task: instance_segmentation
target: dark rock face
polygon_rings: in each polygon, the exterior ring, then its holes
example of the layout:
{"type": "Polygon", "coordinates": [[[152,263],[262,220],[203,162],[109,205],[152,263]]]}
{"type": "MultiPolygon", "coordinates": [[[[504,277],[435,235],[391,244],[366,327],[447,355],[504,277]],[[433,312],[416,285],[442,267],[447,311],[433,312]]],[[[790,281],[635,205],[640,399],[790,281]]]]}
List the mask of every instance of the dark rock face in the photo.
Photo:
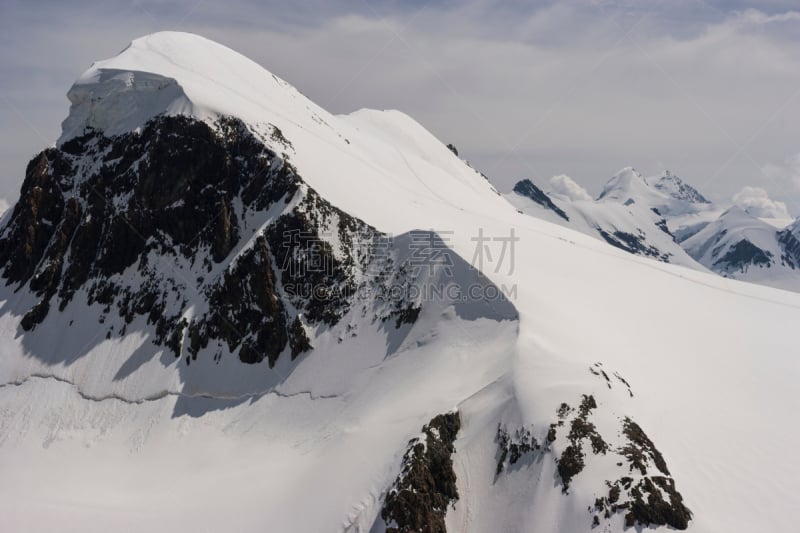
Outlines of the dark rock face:
{"type": "Polygon", "coordinates": [[[189,329],[190,337],[189,353],[196,358],[199,349],[206,347],[209,339],[221,339],[226,342],[230,351],[234,352],[240,345],[239,358],[244,363],[258,363],[267,358],[270,366],[274,365],[288,340],[286,315],[283,304],[277,294],[269,250],[263,237],[258,237],[254,247],[244,252],[233,267],[225,271],[219,283],[208,292],[209,305],[214,311],[193,322],[189,329]],[[245,301],[250,305],[241,305],[245,301]]]}
{"type": "Polygon", "coordinates": [[[461,424],[459,413],[455,412],[437,416],[423,427],[424,439],[411,439],[404,455],[401,473],[387,494],[380,517],[388,524],[387,533],[446,533],[446,528],[444,520],[448,506],[459,498],[456,486],[456,476],[453,468],[452,455],[456,452],[453,444],[461,424]]]}
{"type": "MultiPolygon", "coordinates": [[[[663,456],[641,427],[629,418],[622,418],[619,435],[624,439],[613,447],[601,434],[591,419],[598,405],[593,395],[583,395],[577,408],[563,402],[556,411],[557,421],[550,424],[545,433],[540,433],[541,441],[536,437],[533,426],[516,428],[513,433],[500,423],[495,437],[497,465],[495,472],[495,480],[502,475],[514,475],[514,465],[523,463],[519,470],[538,463],[552,452],[563,493],[568,495],[571,482],[583,473],[595,456],[613,454],[621,471],[617,479],[605,481],[605,486],[597,492],[602,494],[589,509],[593,529],[617,513],[624,513],[625,527],[645,527],[667,525],[677,529],[686,529],[693,513],[683,504],[683,497],[678,491],[663,456]],[[561,454],[556,454],[556,445],[561,446],[561,454]],[[567,430],[565,436],[560,428],[567,430]]],[[[598,363],[592,366],[593,374],[604,377],[608,384],[612,379],[603,371],[597,371],[603,366],[598,363]]],[[[615,377],[630,390],[629,383],[614,372],[615,377]]],[[[607,438],[614,439],[616,435],[605,434],[607,438]]]]}
{"type": "Polygon", "coordinates": [[[636,480],[629,476],[623,476],[613,482],[607,480],[608,495],[597,499],[594,508],[596,512],[593,520],[599,525],[601,516],[606,519],[619,512],[625,512],[625,527],[643,526],[645,527],[666,525],[679,530],[686,530],[693,514],[683,503],[683,498],[676,488],[675,481],[671,477],[664,458],[639,425],[626,417],[623,421],[623,434],[628,442],[617,452],[628,460],[629,471],[643,476],[636,480]],[[651,464],[659,473],[650,473],[651,464]]]}
{"type": "MultiPolygon", "coordinates": [[[[28,281],[32,276],[49,243],[55,238],[58,246],[63,247],[72,227],[77,223],[79,208],[76,202],[68,202],[61,193],[61,189],[70,186],[69,175],[73,167],[65,155],[54,149],[48,149],[36,156],[27,166],[26,177],[21,190],[21,199],[13,209],[12,218],[17,221],[18,231],[4,231],[0,243],[0,261],[4,265],[3,274],[8,281],[19,283],[28,281]],[[53,224],[62,218],[62,212],[68,220],[67,226],[61,231],[53,224]]],[[[41,277],[38,283],[39,290],[46,290],[55,267],[51,266],[41,277]]]]}
{"type": "MultiPolygon", "coordinates": [[[[557,469],[563,485],[562,492],[567,493],[572,479],[585,468],[583,445],[583,441],[590,441],[594,455],[608,452],[608,446],[602,437],[597,431],[594,424],[588,420],[593,409],[598,408],[593,396],[584,395],[575,418],[570,422],[570,430],[567,437],[569,443],[558,460],[557,469]]],[[[572,410],[566,404],[562,404],[562,409],[559,413],[559,417],[562,421],[566,416],[563,411],[566,406],[567,413],[572,410]]]]}
{"type": "Polygon", "coordinates": [[[656,226],[662,231],[671,237],[672,240],[677,242],[676,238],[670,230],[668,226],[665,218],[663,218],[661,213],[658,208],[654,207],[650,210],[658,216],[662,218],[656,221],[656,226]]]}
{"type": "Polygon", "coordinates": [[[395,327],[399,328],[404,324],[414,324],[418,318],[422,307],[417,307],[410,305],[407,307],[398,309],[392,312],[386,319],[390,318],[392,316],[396,317],[395,323],[395,327]]]}
{"type": "Polygon", "coordinates": [[[554,203],[552,201],[548,195],[528,179],[525,179],[520,181],[514,186],[513,191],[532,200],[543,207],[551,210],[564,220],[569,221],[569,218],[565,212],[554,203]]]}
{"type": "Polygon", "coordinates": [[[20,200],[0,235],[0,263],[5,284],[28,289],[40,299],[22,318],[22,327],[29,331],[45,320],[55,307],[62,311],[79,292],[91,304],[101,304],[106,314],[115,309],[127,326],[139,315],[156,328],[154,342],[191,361],[204,349],[224,345],[246,363],[268,362],[272,366],[289,344],[293,358],[312,347],[296,315],[302,312],[307,322],[334,325],[350,307],[357,273],[368,261],[373,240],[379,235],[374,229],[331,206],[302,182],[295,169],[237,119],[220,119],[215,127],[181,116],[153,118],[140,132],[108,138],[94,131],[35,156],[28,166],[20,200]],[[246,228],[247,218],[271,210],[278,218],[264,228],[246,228]],[[280,286],[298,281],[323,292],[290,294],[280,286]],[[205,311],[195,316],[185,316],[192,303],[205,311]],[[314,262],[323,259],[324,269],[314,262]],[[334,251],[330,241],[339,243],[334,251]]]}
{"type": "Polygon", "coordinates": [[[778,232],[778,240],[783,251],[781,258],[782,263],[788,266],[793,270],[800,267],[800,241],[794,233],[789,229],[786,229],[778,232]]]}
{"type": "Polygon", "coordinates": [[[538,452],[543,449],[536,437],[532,435],[531,429],[525,428],[517,428],[512,435],[502,424],[499,424],[495,438],[498,448],[498,459],[495,476],[499,476],[507,466],[514,466],[522,459],[530,455],[538,452]]]}
{"type": "Polygon", "coordinates": [[[296,316],[289,328],[288,332],[292,359],[294,359],[299,355],[304,352],[311,350],[312,346],[308,338],[299,316],[296,316]]]}
{"type": "Polygon", "coordinates": [[[772,253],[756,246],[747,240],[740,240],[713,263],[713,269],[717,271],[730,272],[738,271],[745,272],[749,266],[768,267],[772,264],[772,253]]]}
{"type": "Polygon", "coordinates": [[[366,267],[374,244],[382,235],[367,225],[325,202],[310,188],[300,203],[293,209],[279,218],[266,232],[266,237],[275,259],[285,293],[295,307],[303,311],[309,321],[334,325],[350,308],[353,297],[358,287],[354,274],[358,269],[366,267]],[[338,258],[328,240],[331,236],[347,244],[338,258]]]}
{"type": "Polygon", "coordinates": [[[624,446],[620,451],[627,459],[630,465],[631,470],[638,469],[643,476],[647,474],[647,467],[651,461],[662,474],[669,476],[670,474],[665,461],[662,455],[641,428],[641,427],[630,419],[626,418],[623,425],[623,433],[628,439],[629,443],[624,446]]]}
{"type": "Polygon", "coordinates": [[[615,230],[613,234],[608,232],[601,228],[597,227],[597,231],[607,243],[629,253],[641,255],[654,258],[664,262],[668,262],[671,254],[663,252],[654,246],[647,244],[643,233],[636,235],[631,233],[615,230]]]}

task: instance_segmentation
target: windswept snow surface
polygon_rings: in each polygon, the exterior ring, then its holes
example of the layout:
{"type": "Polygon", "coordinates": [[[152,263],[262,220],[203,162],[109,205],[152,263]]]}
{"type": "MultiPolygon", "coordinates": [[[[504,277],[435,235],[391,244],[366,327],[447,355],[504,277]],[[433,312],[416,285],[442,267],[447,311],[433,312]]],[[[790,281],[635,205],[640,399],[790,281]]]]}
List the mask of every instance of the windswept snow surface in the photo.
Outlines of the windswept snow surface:
{"type": "MultiPolygon", "coordinates": [[[[490,242],[495,260],[482,269],[497,286],[517,289],[511,299],[519,319],[469,319],[450,307],[427,306],[398,350],[388,354],[391,341],[364,321],[360,337],[314,350],[279,385],[264,364],[246,369],[264,375],[265,393],[239,398],[186,397],[174,362],[154,352],[148,367],[121,386],[94,378],[96,372],[113,374],[137,346],[98,343],[70,368],[42,365],[25,353],[10,291],[5,291],[0,358],[0,530],[161,531],[370,531],[379,510],[382,494],[397,474],[405,444],[435,415],[458,407],[464,419],[454,458],[461,498],[446,516],[451,531],[518,531],[561,532],[591,531],[591,516],[586,510],[604,488],[604,465],[588,465],[564,496],[554,476],[552,459],[523,467],[494,483],[496,445],[492,441],[499,421],[545,429],[561,402],[577,403],[581,394],[593,394],[599,403],[596,425],[615,428],[619,417],[632,416],[659,446],[694,517],[689,529],[704,532],[793,531],[800,506],[797,413],[796,385],[800,376],[794,325],[800,322],[800,295],[747,284],[628,254],[585,235],[520,213],[419,124],[400,112],[362,110],[347,116],[332,116],[263,68],[222,46],[188,33],[158,33],[138,40],[115,58],[95,64],[69,92],[73,105],[61,142],[91,126],[112,133],[139,126],[156,113],[186,113],[212,122],[218,114],[232,114],[266,135],[277,126],[291,145],[267,139],[297,167],[299,174],[329,202],[381,230],[399,235],[414,229],[433,229],[467,262],[474,256],[477,235],[519,238],[513,260],[498,266],[499,242],[490,242]],[[608,386],[588,370],[596,361],[625,377],[634,392],[608,386]],[[153,396],[147,382],[169,384],[153,396]],[[346,379],[325,379],[335,366],[346,379]]],[[[57,331],[31,333],[46,336],[55,352],[60,349],[57,331]]]]}

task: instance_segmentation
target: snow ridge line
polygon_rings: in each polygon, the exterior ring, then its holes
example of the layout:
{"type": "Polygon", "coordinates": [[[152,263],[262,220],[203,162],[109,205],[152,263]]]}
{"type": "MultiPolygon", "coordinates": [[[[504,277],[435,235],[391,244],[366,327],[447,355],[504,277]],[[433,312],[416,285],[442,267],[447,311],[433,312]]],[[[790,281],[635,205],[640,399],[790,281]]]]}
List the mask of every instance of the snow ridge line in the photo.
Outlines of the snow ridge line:
{"type": "Polygon", "coordinates": [[[307,396],[312,400],[326,400],[337,399],[341,396],[336,394],[328,395],[315,395],[310,391],[300,391],[292,393],[283,393],[276,390],[271,390],[247,394],[226,396],[203,393],[192,394],[176,391],[163,391],[138,399],[133,399],[117,394],[111,394],[95,396],[82,391],[78,385],[64,378],[54,375],[34,373],[20,380],[0,383],[0,389],[11,387],[20,387],[35,379],[42,380],[50,380],[69,385],[82,399],[93,402],[118,401],[133,405],[139,405],[147,402],[158,401],[171,396],[189,399],[204,399],[224,401],[256,400],[271,394],[281,398],[293,398],[301,396],[307,396]]]}

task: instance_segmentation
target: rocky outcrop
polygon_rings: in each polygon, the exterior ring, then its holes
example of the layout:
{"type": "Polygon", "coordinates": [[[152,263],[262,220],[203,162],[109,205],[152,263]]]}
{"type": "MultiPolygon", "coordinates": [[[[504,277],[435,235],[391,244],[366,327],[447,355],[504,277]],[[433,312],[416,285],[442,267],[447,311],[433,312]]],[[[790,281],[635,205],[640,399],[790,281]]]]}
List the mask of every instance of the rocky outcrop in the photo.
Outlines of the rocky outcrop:
{"type": "Polygon", "coordinates": [[[680,530],[687,529],[693,513],[684,505],[682,495],[677,491],[675,482],[670,473],[662,455],[640,426],[629,418],[624,418],[623,423],[623,434],[628,442],[617,451],[626,459],[631,474],[623,476],[614,481],[605,481],[608,491],[607,495],[597,499],[594,508],[594,524],[599,526],[601,518],[608,519],[617,513],[624,513],[625,527],[644,526],[668,526],[680,530]],[[652,472],[653,466],[657,472],[652,472]]]}
{"type": "MultiPolygon", "coordinates": [[[[303,182],[290,162],[267,147],[266,142],[237,119],[220,119],[213,127],[189,117],[161,117],[151,120],[142,130],[110,138],[92,131],[38,155],[29,163],[19,202],[0,235],[0,260],[5,283],[28,289],[39,299],[22,318],[21,327],[29,331],[45,320],[54,307],[63,310],[76,296],[102,306],[101,324],[116,313],[123,321],[122,330],[140,315],[155,329],[154,342],[191,362],[206,348],[218,359],[224,347],[245,363],[275,362],[288,346],[293,358],[312,348],[299,314],[307,324],[335,325],[351,307],[358,285],[370,281],[363,275],[379,232],[328,204],[303,182]]],[[[287,142],[276,128],[272,137],[287,142]]]]}
{"type": "Polygon", "coordinates": [[[800,267],[800,241],[794,231],[795,227],[793,226],[778,232],[778,242],[780,243],[782,251],[781,258],[782,264],[789,267],[793,270],[800,267]]]}
{"type": "MultiPolygon", "coordinates": [[[[544,457],[551,454],[555,463],[556,474],[562,485],[562,493],[568,495],[571,484],[598,460],[606,461],[598,456],[611,456],[619,472],[619,476],[606,480],[599,490],[600,495],[589,509],[593,528],[621,513],[626,527],[649,527],[666,525],[676,529],[686,529],[692,517],[691,511],[685,506],[663,456],[641,427],[629,417],[622,418],[618,435],[608,433],[602,435],[592,420],[593,414],[599,407],[593,395],[583,395],[577,408],[563,402],[556,411],[556,421],[549,425],[545,434],[538,438],[534,427],[521,427],[511,430],[500,424],[495,435],[497,464],[495,472],[495,481],[502,475],[514,475],[514,465],[523,465],[522,469],[539,464],[544,457]]],[[[592,366],[593,374],[604,376],[607,383],[611,383],[611,378],[602,370],[599,363],[592,366]]],[[[615,372],[614,376],[630,390],[629,384],[615,372]]],[[[530,476],[530,471],[522,474],[530,476]]]]}
{"type": "MultiPolygon", "coordinates": [[[[572,478],[581,472],[585,467],[583,445],[584,441],[590,442],[592,451],[595,455],[608,452],[609,446],[597,431],[595,425],[588,420],[592,410],[598,408],[594,396],[584,395],[575,417],[571,420],[569,432],[567,438],[569,444],[563,451],[557,462],[557,470],[562,481],[564,493],[568,492],[570,482],[572,478]]],[[[559,414],[560,421],[564,420],[572,410],[567,404],[562,404],[559,414]]]]}
{"type": "Polygon", "coordinates": [[[286,312],[283,304],[277,293],[269,250],[264,237],[258,237],[254,246],[243,253],[233,267],[224,272],[220,281],[208,293],[209,306],[213,311],[192,323],[189,329],[189,352],[195,359],[199,350],[206,347],[210,339],[221,339],[225,341],[230,352],[235,352],[239,347],[239,359],[246,363],[258,363],[265,359],[273,366],[286,345],[288,340],[286,312]],[[250,305],[241,305],[245,301],[250,305]]]}
{"type": "Polygon", "coordinates": [[[528,179],[524,179],[516,183],[513,189],[513,191],[520,195],[524,196],[530,199],[545,208],[551,210],[557,215],[566,221],[570,221],[567,214],[553,202],[547,194],[528,179]]]}
{"type": "Polygon", "coordinates": [[[452,412],[434,417],[422,430],[423,435],[410,441],[403,458],[401,472],[386,496],[380,518],[388,525],[386,533],[446,533],[446,528],[444,519],[449,505],[457,501],[459,497],[456,485],[456,476],[453,467],[452,456],[455,452],[454,442],[462,424],[458,412],[452,412]]]}
{"type": "Polygon", "coordinates": [[[672,254],[663,252],[656,247],[648,243],[644,234],[641,230],[636,234],[616,230],[611,233],[599,227],[596,227],[597,231],[607,243],[629,253],[641,255],[654,258],[664,262],[668,262],[672,254]]]}
{"type": "Polygon", "coordinates": [[[712,268],[716,271],[729,273],[736,272],[744,273],[750,266],[759,267],[769,267],[772,263],[772,253],[766,250],[763,250],[744,238],[735,244],[723,255],[714,261],[712,268]]]}

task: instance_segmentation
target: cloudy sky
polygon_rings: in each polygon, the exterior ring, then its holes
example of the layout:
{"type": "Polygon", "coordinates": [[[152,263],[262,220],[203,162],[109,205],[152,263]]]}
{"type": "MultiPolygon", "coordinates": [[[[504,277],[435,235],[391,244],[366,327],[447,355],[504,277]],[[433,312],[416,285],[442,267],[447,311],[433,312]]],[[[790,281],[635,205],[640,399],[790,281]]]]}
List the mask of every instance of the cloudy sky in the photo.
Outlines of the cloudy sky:
{"type": "Polygon", "coordinates": [[[332,112],[345,113],[362,107],[399,109],[409,113],[445,142],[451,142],[503,191],[525,176],[545,185],[551,176],[566,174],[595,194],[620,167],[633,166],[648,176],[669,168],[715,200],[768,203],[773,199],[785,202],[793,215],[800,215],[800,11],[791,11],[796,2],[773,0],[749,3],[735,0],[534,2],[530,1],[322,0],[283,2],[244,0],[217,2],[211,0],[37,1],[0,0],[0,197],[15,200],[28,159],[57,138],[69,105],[65,95],[73,80],[95,60],[112,56],[140,35],[166,29],[195,31],[248,55],[332,112]]]}

